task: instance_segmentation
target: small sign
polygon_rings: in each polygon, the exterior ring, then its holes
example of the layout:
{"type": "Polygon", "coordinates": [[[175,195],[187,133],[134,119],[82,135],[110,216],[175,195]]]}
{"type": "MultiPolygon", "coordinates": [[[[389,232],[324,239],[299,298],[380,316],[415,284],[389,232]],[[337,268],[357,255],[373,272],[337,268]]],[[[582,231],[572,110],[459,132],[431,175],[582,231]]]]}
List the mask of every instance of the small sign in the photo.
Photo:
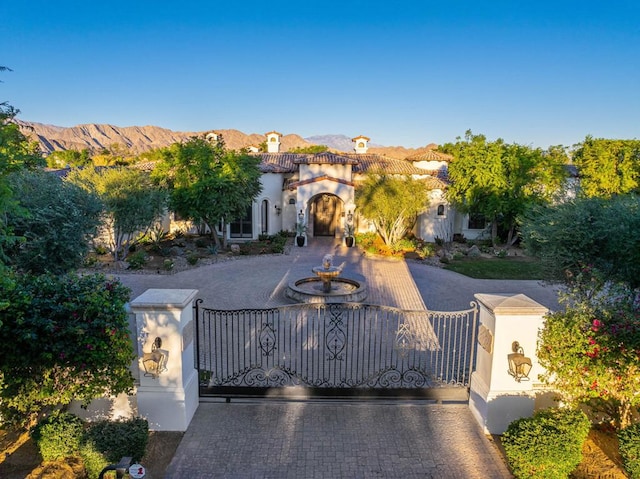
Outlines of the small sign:
{"type": "Polygon", "coordinates": [[[144,466],[143,466],[139,464],[134,464],[130,466],[129,470],[129,474],[131,478],[136,479],[142,479],[145,477],[146,473],[144,466]]]}

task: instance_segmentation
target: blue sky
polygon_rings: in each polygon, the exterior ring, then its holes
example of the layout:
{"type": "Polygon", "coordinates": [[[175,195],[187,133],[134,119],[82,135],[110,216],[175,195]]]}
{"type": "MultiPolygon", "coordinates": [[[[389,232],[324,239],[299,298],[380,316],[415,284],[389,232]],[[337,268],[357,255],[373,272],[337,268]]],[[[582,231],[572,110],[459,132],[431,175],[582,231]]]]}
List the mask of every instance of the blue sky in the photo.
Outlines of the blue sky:
{"type": "Polygon", "coordinates": [[[636,1],[473,1],[282,1],[123,1],[7,0],[0,3],[0,64],[14,71],[0,73],[0,99],[21,109],[20,119],[65,126],[87,123],[107,123],[120,126],[155,125],[182,132],[234,128],[250,134],[274,130],[306,136],[325,134],[367,135],[377,144],[413,147],[452,141],[469,129],[491,138],[544,147],[554,144],[572,145],[589,135],[608,138],[640,138],[640,4],[636,1]]]}

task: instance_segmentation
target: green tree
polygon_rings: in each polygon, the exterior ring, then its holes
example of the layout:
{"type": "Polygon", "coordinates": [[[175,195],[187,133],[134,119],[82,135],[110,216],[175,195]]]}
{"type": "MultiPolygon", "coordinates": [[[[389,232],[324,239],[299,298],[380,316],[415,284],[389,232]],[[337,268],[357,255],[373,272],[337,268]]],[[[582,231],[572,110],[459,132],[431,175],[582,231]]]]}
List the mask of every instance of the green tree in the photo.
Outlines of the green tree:
{"type": "Polygon", "coordinates": [[[124,253],[128,247],[136,242],[139,237],[151,229],[165,211],[166,205],[166,193],[151,182],[149,174],[133,168],[120,167],[98,169],[90,168],[71,171],[68,176],[69,181],[97,195],[105,205],[105,213],[103,217],[104,231],[116,261],[122,258],[124,253]]]}
{"type": "Polygon", "coordinates": [[[566,176],[557,147],[547,152],[516,144],[508,145],[501,139],[489,143],[484,135],[474,135],[467,130],[464,141],[458,141],[454,144],[445,144],[441,150],[455,156],[448,169],[451,184],[447,191],[448,200],[459,210],[471,214],[480,214],[490,220],[492,228],[491,236],[493,243],[497,245],[499,228],[504,229],[507,233],[506,243],[510,245],[516,240],[517,218],[532,204],[551,198],[559,189],[566,176]]]}
{"type": "Polygon", "coordinates": [[[632,192],[640,193],[640,140],[621,140],[597,139],[587,136],[584,141],[575,151],[573,155],[573,162],[577,166],[580,177],[580,189],[583,194],[589,197],[597,196],[607,198],[614,195],[632,192]]]}
{"type": "Polygon", "coordinates": [[[613,197],[609,199],[596,197],[590,198],[579,197],[562,203],[541,206],[531,209],[523,218],[521,227],[524,246],[532,254],[540,258],[547,279],[571,284],[586,265],[593,267],[608,281],[623,282],[634,288],[640,287],[640,197],[633,194],[613,197]]]}
{"type": "Polygon", "coordinates": [[[0,329],[0,394],[0,423],[12,422],[23,425],[33,422],[41,411],[66,404],[75,399],[88,403],[91,399],[130,391],[134,383],[130,371],[131,363],[134,358],[125,305],[129,298],[129,290],[117,282],[98,275],[79,276],[72,274],[63,276],[49,275],[32,276],[9,273],[13,280],[10,285],[0,284],[0,301],[9,304],[2,312],[3,325],[0,329]]]}
{"type": "Polygon", "coordinates": [[[221,245],[215,226],[243,216],[261,190],[260,158],[243,151],[238,152],[227,150],[222,141],[210,142],[203,138],[191,138],[188,142],[173,144],[166,152],[162,161],[157,165],[152,174],[156,181],[170,190],[170,207],[182,216],[207,225],[217,245],[221,245]]]}
{"type": "Polygon", "coordinates": [[[293,148],[288,150],[288,153],[301,154],[315,154],[324,152],[329,150],[328,146],[324,145],[309,145],[311,146],[293,148]]]}
{"type": "Polygon", "coordinates": [[[54,151],[46,157],[47,166],[51,168],[80,167],[91,165],[92,161],[90,153],[88,149],[84,149],[80,151],[74,150],[62,150],[54,151]]]}
{"type": "Polygon", "coordinates": [[[88,250],[90,238],[95,234],[100,221],[103,208],[99,199],[93,194],[50,173],[39,171],[22,171],[8,176],[8,182],[11,189],[20,192],[19,201],[20,211],[7,214],[7,224],[21,241],[8,250],[9,264],[20,270],[38,274],[47,271],[58,274],[64,273],[80,266],[88,250]]]}
{"type": "Polygon", "coordinates": [[[355,202],[360,214],[373,223],[377,232],[386,244],[392,246],[402,239],[413,228],[418,215],[428,207],[429,198],[427,189],[424,183],[408,176],[391,176],[380,173],[371,173],[363,183],[357,186],[355,194],[355,202]]]}
{"type": "Polygon", "coordinates": [[[44,161],[39,153],[37,143],[29,141],[27,137],[21,132],[19,127],[14,120],[19,111],[6,103],[0,103],[0,266],[6,262],[5,248],[15,245],[18,239],[7,225],[6,218],[8,214],[18,215],[20,210],[15,196],[7,182],[6,177],[10,173],[26,169],[34,169],[44,166],[44,161]]]}

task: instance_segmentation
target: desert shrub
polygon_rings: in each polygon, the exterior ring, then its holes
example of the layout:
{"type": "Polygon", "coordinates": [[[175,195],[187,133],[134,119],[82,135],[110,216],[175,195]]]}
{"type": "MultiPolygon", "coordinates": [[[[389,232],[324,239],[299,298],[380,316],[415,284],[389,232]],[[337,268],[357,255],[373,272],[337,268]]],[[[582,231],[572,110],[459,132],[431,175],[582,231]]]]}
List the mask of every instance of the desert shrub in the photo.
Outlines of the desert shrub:
{"type": "Polygon", "coordinates": [[[209,244],[207,239],[200,237],[198,238],[196,238],[195,243],[196,247],[200,248],[204,248],[208,246],[208,244],[209,244]]]}
{"type": "Polygon", "coordinates": [[[197,262],[199,258],[197,254],[193,253],[189,253],[186,258],[189,265],[195,265],[197,262]]]}
{"type": "Polygon", "coordinates": [[[52,414],[38,423],[32,432],[32,437],[44,461],[51,461],[76,455],[80,449],[80,445],[83,433],[83,421],[78,417],[69,413],[56,411],[52,414]]]}
{"type": "Polygon", "coordinates": [[[623,459],[626,471],[632,479],[640,479],[640,423],[636,423],[618,432],[619,448],[620,453],[623,459]]]}
{"type": "Polygon", "coordinates": [[[104,255],[108,253],[110,253],[109,252],[108,248],[105,245],[99,244],[94,247],[94,252],[98,255],[104,255]]]}
{"type": "Polygon", "coordinates": [[[391,249],[393,253],[396,253],[406,251],[415,251],[415,245],[413,241],[408,238],[402,238],[397,241],[391,245],[391,249]]]}
{"type": "Polygon", "coordinates": [[[583,412],[577,410],[561,409],[548,409],[536,413],[533,417],[518,419],[510,424],[502,438],[508,462],[516,478],[521,479],[527,478],[544,479],[566,479],[582,460],[582,446],[588,434],[591,425],[589,420],[583,412]]]}
{"type": "Polygon", "coordinates": [[[433,257],[436,253],[437,249],[437,245],[434,243],[422,243],[417,250],[417,251],[423,259],[433,257]]]}
{"type": "Polygon", "coordinates": [[[163,266],[165,270],[169,271],[173,269],[174,267],[174,261],[168,258],[163,261],[163,266]]]}
{"type": "Polygon", "coordinates": [[[137,270],[142,269],[147,262],[147,257],[145,251],[137,251],[127,257],[127,261],[129,265],[127,269],[137,270]]]}
{"type": "Polygon", "coordinates": [[[125,421],[100,421],[92,424],[85,433],[80,450],[89,478],[97,478],[102,469],[107,465],[118,463],[123,456],[133,457],[133,461],[139,461],[144,455],[148,439],[148,422],[141,418],[133,418],[125,421]]]}

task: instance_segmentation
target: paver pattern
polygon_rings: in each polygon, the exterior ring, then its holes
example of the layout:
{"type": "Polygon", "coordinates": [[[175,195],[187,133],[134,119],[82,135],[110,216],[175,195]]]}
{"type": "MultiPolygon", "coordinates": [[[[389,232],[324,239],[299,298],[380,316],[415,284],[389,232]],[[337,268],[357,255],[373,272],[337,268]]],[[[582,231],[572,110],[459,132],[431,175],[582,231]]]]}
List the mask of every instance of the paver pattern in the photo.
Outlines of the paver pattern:
{"type": "Polygon", "coordinates": [[[263,401],[258,403],[202,403],[182,441],[179,449],[167,472],[166,478],[293,478],[420,478],[499,479],[512,477],[493,444],[484,436],[465,404],[444,405],[407,403],[379,404],[361,403],[305,402],[280,403],[263,401]]]}
{"type": "MultiPolygon", "coordinates": [[[[201,403],[166,474],[166,478],[420,478],[500,479],[512,477],[495,445],[485,436],[465,404],[350,402],[265,402],[201,403]]],[[[283,294],[290,281],[313,275],[310,269],[320,264],[324,254],[334,253],[334,265],[344,264],[343,276],[366,282],[370,292],[366,302],[414,310],[430,309],[444,311],[468,309],[475,293],[523,293],[551,309],[557,309],[556,291],[535,281],[506,281],[474,280],[452,272],[421,264],[381,258],[368,258],[334,240],[317,238],[304,248],[293,247],[284,255],[242,257],[170,275],[121,275],[121,281],[131,288],[134,298],[149,288],[197,288],[206,308],[222,309],[263,308],[293,303],[283,294]]]]}

